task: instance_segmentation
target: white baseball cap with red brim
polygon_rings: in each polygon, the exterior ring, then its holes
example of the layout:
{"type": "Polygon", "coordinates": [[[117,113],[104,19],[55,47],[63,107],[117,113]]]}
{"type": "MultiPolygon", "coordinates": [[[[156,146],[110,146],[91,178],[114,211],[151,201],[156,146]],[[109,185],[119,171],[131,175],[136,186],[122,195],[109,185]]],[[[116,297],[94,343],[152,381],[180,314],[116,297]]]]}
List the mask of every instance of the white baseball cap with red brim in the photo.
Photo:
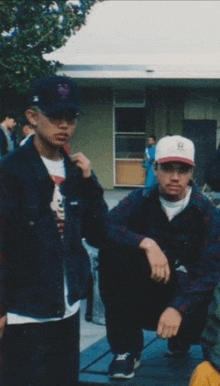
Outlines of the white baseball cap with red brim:
{"type": "Polygon", "coordinates": [[[174,162],[174,161],[178,162],[182,162],[190,165],[195,167],[195,160],[194,162],[195,153],[195,149],[194,145],[192,141],[186,138],[179,135],[175,135],[171,136],[162,137],[158,142],[156,146],[155,153],[155,161],[158,163],[174,162]]]}

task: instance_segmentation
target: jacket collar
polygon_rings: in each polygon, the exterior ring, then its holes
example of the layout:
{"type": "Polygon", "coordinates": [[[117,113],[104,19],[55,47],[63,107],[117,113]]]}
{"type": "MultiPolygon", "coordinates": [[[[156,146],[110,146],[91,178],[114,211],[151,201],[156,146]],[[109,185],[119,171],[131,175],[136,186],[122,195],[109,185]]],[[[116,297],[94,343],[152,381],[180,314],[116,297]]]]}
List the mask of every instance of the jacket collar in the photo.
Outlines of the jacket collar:
{"type": "MultiPolygon", "coordinates": [[[[35,170],[36,175],[39,181],[40,180],[48,179],[49,175],[49,174],[37,150],[34,144],[34,136],[31,136],[28,140],[22,147],[26,155],[29,159],[35,170]]],[[[63,148],[62,147],[61,152],[64,158],[64,162],[66,173],[66,179],[68,179],[79,173],[78,170],[72,162],[71,162],[70,158],[63,148]]]]}
{"type": "MultiPolygon", "coordinates": [[[[199,187],[195,184],[193,183],[191,184],[192,190],[188,206],[186,207],[193,206],[197,206],[198,208],[202,208],[204,201],[204,196],[200,191],[199,187]]],[[[158,184],[151,187],[143,189],[143,196],[147,198],[148,197],[152,199],[153,200],[158,200],[159,198],[159,186],[158,184]]]]}

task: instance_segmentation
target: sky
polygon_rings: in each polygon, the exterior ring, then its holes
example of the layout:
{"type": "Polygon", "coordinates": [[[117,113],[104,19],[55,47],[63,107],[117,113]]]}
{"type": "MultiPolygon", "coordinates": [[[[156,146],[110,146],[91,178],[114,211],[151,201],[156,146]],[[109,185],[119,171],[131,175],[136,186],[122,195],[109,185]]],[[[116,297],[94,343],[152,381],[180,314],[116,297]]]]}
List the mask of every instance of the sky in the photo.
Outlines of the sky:
{"type": "Polygon", "coordinates": [[[128,0],[106,0],[101,3],[95,4],[87,17],[86,25],[67,41],[65,46],[46,57],[59,60],[62,64],[90,64],[121,63],[125,64],[127,58],[129,63],[132,59],[141,64],[141,57],[163,57],[175,58],[180,61],[186,61],[197,60],[201,65],[201,61],[212,63],[216,60],[220,63],[220,1],[193,1],[187,0],[183,1],[177,0],[170,1],[128,0]]]}

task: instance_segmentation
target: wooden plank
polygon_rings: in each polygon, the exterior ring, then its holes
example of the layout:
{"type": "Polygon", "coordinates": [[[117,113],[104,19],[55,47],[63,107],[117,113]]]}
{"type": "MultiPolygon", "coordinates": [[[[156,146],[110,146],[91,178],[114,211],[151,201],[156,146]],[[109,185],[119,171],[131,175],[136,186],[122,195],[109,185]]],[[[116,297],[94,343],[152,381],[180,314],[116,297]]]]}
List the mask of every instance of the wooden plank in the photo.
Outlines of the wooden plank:
{"type": "Polygon", "coordinates": [[[82,357],[85,356],[81,362],[88,365],[81,368],[79,385],[84,386],[107,385],[140,386],[169,386],[176,386],[178,381],[178,386],[188,386],[190,376],[196,365],[202,361],[202,352],[199,345],[195,345],[191,347],[190,353],[183,358],[172,358],[166,357],[165,353],[167,349],[167,341],[155,338],[155,333],[151,332],[145,332],[145,349],[143,350],[140,368],[136,370],[136,376],[129,380],[110,380],[108,377],[108,367],[112,357],[105,337],[91,347],[87,349],[82,353],[82,357]]]}
{"type": "MultiPolygon", "coordinates": [[[[110,347],[105,336],[104,338],[102,338],[91,346],[81,352],[80,359],[80,371],[86,371],[88,367],[92,366],[93,362],[96,363],[102,360],[102,358],[108,357],[106,359],[110,362],[113,356],[112,355],[110,351],[110,347]]],[[[155,339],[155,332],[149,331],[144,331],[144,346],[147,346],[151,341],[155,339]]]]}
{"type": "Polygon", "coordinates": [[[91,346],[81,352],[80,357],[80,371],[86,371],[87,368],[95,361],[99,361],[103,356],[108,355],[109,352],[110,354],[110,350],[106,337],[102,338],[91,346]]]}

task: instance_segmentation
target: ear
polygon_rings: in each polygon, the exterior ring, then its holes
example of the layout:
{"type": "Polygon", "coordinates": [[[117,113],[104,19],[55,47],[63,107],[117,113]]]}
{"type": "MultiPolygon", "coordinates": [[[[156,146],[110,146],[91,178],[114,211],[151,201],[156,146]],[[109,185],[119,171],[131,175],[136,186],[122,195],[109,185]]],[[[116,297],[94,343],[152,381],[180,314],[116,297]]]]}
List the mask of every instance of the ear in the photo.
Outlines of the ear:
{"type": "Polygon", "coordinates": [[[154,173],[157,179],[158,173],[158,163],[154,161],[153,165],[154,167],[154,173]]]}
{"type": "Polygon", "coordinates": [[[29,109],[25,111],[25,115],[30,124],[34,126],[37,126],[37,114],[34,110],[30,109],[29,109]]]}

